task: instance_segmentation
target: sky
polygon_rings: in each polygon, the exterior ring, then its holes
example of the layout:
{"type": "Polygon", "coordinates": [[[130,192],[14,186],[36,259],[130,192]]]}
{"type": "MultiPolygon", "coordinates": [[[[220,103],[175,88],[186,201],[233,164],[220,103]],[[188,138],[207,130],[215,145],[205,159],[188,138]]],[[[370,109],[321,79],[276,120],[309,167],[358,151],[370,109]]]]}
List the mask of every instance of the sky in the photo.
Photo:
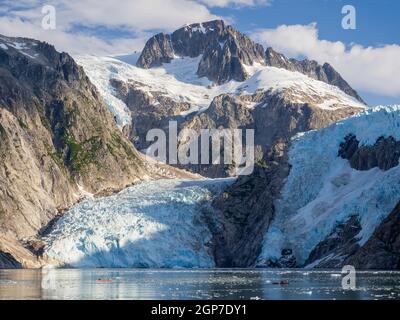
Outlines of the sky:
{"type": "Polygon", "coordinates": [[[201,22],[216,19],[223,19],[235,27],[266,47],[270,46],[290,57],[314,59],[321,63],[328,62],[334,66],[349,83],[371,105],[400,103],[400,20],[398,16],[400,12],[400,1],[396,0],[206,0],[0,0],[0,34],[33,38],[49,42],[59,50],[68,52],[73,55],[84,54],[109,55],[114,54],[128,54],[142,49],[147,39],[156,32],[171,32],[187,23],[201,22]],[[355,9],[355,30],[343,29],[342,24],[343,15],[342,8],[346,5],[352,5],[355,9]],[[42,20],[46,18],[49,11],[42,11],[45,5],[53,6],[55,10],[55,29],[43,29],[42,20]]]}

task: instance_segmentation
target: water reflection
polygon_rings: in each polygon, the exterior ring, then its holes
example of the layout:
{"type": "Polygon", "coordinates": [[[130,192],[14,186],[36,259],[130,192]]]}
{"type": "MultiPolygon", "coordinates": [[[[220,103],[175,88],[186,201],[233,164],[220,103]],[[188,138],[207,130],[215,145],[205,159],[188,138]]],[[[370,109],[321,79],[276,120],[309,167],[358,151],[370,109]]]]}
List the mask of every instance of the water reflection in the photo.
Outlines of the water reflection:
{"type": "Polygon", "coordinates": [[[175,270],[127,269],[95,269],[91,270],[67,269],[55,270],[0,270],[0,299],[222,299],[353,299],[400,299],[400,272],[357,272],[357,289],[353,291],[343,290],[341,286],[341,274],[336,271],[284,270],[175,270]]]}

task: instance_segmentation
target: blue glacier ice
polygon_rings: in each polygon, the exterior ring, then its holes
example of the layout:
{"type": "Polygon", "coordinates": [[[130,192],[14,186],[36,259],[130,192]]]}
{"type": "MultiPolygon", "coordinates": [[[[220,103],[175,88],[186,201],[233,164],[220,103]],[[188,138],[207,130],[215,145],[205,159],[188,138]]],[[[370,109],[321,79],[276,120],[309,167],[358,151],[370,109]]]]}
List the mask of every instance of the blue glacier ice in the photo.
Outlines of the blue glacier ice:
{"type": "Polygon", "coordinates": [[[226,186],[234,181],[234,179],[205,179],[203,180],[169,180],[147,181],[128,188],[117,194],[107,197],[95,199],[87,199],[68,210],[58,222],[45,240],[45,254],[61,265],[83,268],[98,267],[132,267],[173,268],[205,268],[214,266],[214,261],[209,249],[211,234],[203,218],[203,209],[207,207],[211,199],[226,186]]]}
{"type": "Polygon", "coordinates": [[[396,140],[400,141],[400,106],[380,106],[368,110],[358,115],[332,125],[324,129],[300,134],[293,139],[289,154],[289,161],[292,167],[289,175],[279,198],[275,201],[276,209],[275,218],[264,238],[262,253],[258,259],[259,263],[271,259],[280,258],[282,248],[292,248],[299,264],[303,264],[314,247],[334,230],[337,225],[344,222],[355,214],[359,217],[362,229],[358,236],[358,240],[361,245],[365,243],[379,224],[391,211],[400,199],[400,165],[385,172],[377,168],[366,171],[358,171],[351,168],[347,160],[338,157],[339,144],[344,141],[344,137],[349,134],[354,134],[362,145],[373,145],[379,137],[393,136],[396,140]]]}

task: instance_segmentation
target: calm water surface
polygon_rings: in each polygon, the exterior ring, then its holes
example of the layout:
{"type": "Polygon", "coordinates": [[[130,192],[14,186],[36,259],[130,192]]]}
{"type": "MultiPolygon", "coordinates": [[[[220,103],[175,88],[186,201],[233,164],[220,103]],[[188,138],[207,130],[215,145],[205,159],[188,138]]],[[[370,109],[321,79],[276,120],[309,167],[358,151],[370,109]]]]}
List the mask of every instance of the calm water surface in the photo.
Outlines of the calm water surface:
{"type": "Polygon", "coordinates": [[[97,269],[91,270],[67,269],[49,270],[0,270],[0,299],[160,299],[164,300],[177,299],[325,299],[400,299],[400,272],[387,271],[371,272],[358,272],[356,280],[356,291],[343,290],[341,286],[342,276],[339,271],[282,270],[175,270],[127,269],[97,269]],[[282,281],[289,284],[277,284],[282,281]]]}

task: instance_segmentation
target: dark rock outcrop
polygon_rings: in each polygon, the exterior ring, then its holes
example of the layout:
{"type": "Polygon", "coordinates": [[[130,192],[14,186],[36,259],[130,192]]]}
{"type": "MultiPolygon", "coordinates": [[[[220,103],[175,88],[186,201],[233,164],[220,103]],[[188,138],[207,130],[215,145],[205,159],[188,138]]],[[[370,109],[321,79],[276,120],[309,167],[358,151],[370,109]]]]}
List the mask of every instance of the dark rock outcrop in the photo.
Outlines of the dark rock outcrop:
{"type": "Polygon", "coordinates": [[[349,95],[355,98],[360,102],[365,103],[362,99],[358,94],[341,76],[328,62],[322,65],[315,61],[306,59],[300,61],[293,58],[289,59],[282,54],[275,51],[270,47],[266,50],[265,58],[266,65],[285,69],[291,71],[296,71],[304,74],[312,78],[335,86],[339,88],[344,92],[349,95]]]}
{"type": "Polygon", "coordinates": [[[274,200],[278,195],[285,179],[289,172],[286,154],[283,149],[285,148],[284,143],[276,146],[274,151],[270,154],[270,161],[266,162],[266,167],[256,166],[254,173],[250,176],[243,176],[232,186],[226,189],[222,196],[218,198],[213,202],[213,206],[216,211],[212,216],[208,216],[208,223],[213,236],[213,251],[215,262],[218,267],[248,267],[253,265],[261,249],[262,240],[267,229],[274,215],[274,200]]]}
{"type": "Polygon", "coordinates": [[[281,257],[279,259],[266,261],[262,264],[258,263],[257,267],[278,268],[293,268],[297,267],[296,258],[293,253],[291,249],[283,249],[281,253],[281,257]]]}
{"type": "Polygon", "coordinates": [[[359,142],[354,134],[345,137],[345,141],[341,143],[338,155],[343,158],[349,160],[351,167],[357,170],[369,170],[375,167],[377,167],[385,171],[390,169],[399,165],[400,151],[400,142],[395,140],[392,136],[387,138],[381,137],[371,146],[359,146],[359,142]]]}
{"type": "Polygon", "coordinates": [[[4,252],[0,252],[0,269],[13,269],[22,268],[22,267],[21,263],[20,263],[14,259],[14,258],[10,253],[4,252]]]}
{"type": "Polygon", "coordinates": [[[189,57],[197,57],[205,52],[209,47],[218,42],[221,38],[225,36],[227,27],[222,20],[216,20],[208,22],[191,24],[174,31],[171,36],[174,50],[178,56],[189,57]]]}
{"type": "Polygon", "coordinates": [[[358,269],[365,269],[400,270],[400,202],[374,232],[370,238],[354,255],[347,259],[347,260],[344,264],[354,265],[358,269]]]}
{"type": "Polygon", "coordinates": [[[222,47],[217,43],[207,49],[204,54],[199,64],[197,73],[199,77],[206,77],[218,84],[221,84],[233,80],[240,82],[246,80],[248,76],[238,54],[238,46],[230,38],[222,47]]]}
{"type": "Polygon", "coordinates": [[[337,268],[342,266],[345,259],[357,252],[360,247],[358,243],[357,235],[362,230],[357,216],[353,216],[349,220],[342,224],[339,224],[330,235],[329,235],[312,250],[305,264],[306,265],[313,264],[315,268],[337,268]]]}
{"type": "Polygon", "coordinates": [[[161,33],[156,35],[149,39],[144,48],[142,53],[137,62],[137,65],[143,68],[150,68],[159,66],[163,63],[167,63],[174,59],[174,52],[172,46],[171,40],[171,36],[161,33]]]}

